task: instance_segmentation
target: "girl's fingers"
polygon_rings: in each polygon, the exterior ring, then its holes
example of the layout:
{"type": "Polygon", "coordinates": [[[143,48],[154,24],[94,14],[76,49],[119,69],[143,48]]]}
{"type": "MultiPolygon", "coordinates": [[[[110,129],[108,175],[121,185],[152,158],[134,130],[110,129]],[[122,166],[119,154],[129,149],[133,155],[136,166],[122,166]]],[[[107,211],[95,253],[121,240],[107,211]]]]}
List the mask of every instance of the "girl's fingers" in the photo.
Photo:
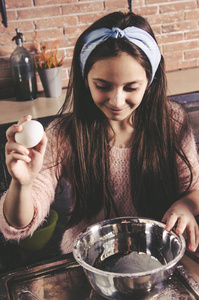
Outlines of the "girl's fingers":
{"type": "Polygon", "coordinates": [[[5,151],[6,155],[8,155],[13,152],[15,152],[19,154],[25,155],[29,155],[29,150],[23,146],[14,142],[10,141],[11,142],[7,142],[5,146],[5,151]]]}
{"type": "Polygon", "coordinates": [[[26,121],[31,120],[32,116],[31,115],[27,115],[27,116],[22,117],[17,124],[15,124],[9,127],[6,132],[6,136],[8,141],[15,141],[14,137],[16,132],[21,132],[23,128],[23,127],[20,125],[26,121]]]}
{"type": "Polygon", "coordinates": [[[188,240],[188,244],[189,250],[194,251],[196,250],[196,236],[195,227],[188,227],[187,230],[188,240]]]}
{"type": "Polygon", "coordinates": [[[166,231],[169,231],[175,228],[176,233],[182,235],[186,229],[188,244],[188,248],[192,251],[196,251],[197,248],[199,244],[199,228],[197,223],[193,215],[189,210],[181,209],[181,211],[176,210],[176,212],[175,212],[168,210],[165,214],[162,219],[162,222],[166,223],[165,228],[166,231]]]}
{"type": "Polygon", "coordinates": [[[32,116],[30,115],[26,115],[28,116],[24,116],[18,121],[18,125],[22,125],[21,124],[32,119],[32,116]]]}
{"type": "Polygon", "coordinates": [[[185,231],[187,224],[188,219],[186,222],[186,219],[181,217],[182,218],[179,218],[177,223],[176,232],[178,234],[183,234],[184,230],[185,231]]]}
{"type": "Polygon", "coordinates": [[[166,221],[165,219],[166,223],[165,230],[167,231],[171,231],[172,229],[175,225],[177,221],[177,215],[175,214],[173,214],[169,216],[169,219],[168,217],[166,221]]]}
{"type": "Polygon", "coordinates": [[[6,162],[8,166],[9,165],[14,161],[19,161],[17,160],[23,161],[27,163],[28,163],[32,160],[31,159],[30,157],[26,155],[22,155],[18,153],[14,153],[14,152],[6,158],[6,162]]]}
{"type": "Polygon", "coordinates": [[[198,223],[195,227],[195,231],[196,243],[196,247],[194,251],[196,251],[197,247],[198,249],[199,241],[199,230],[198,223]]]}
{"type": "Polygon", "coordinates": [[[196,251],[197,248],[199,243],[199,234],[198,225],[197,225],[193,227],[188,227],[187,230],[188,240],[188,244],[189,250],[194,251],[192,252],[196,251]]]}
{"type": "Polygon", "coordinates": [[[7,129],[6,133],[6,137],[8,141],[15,141],[15,137],[14,139],[15,133],[20,132],[21,132],[23,128],[22,127],[21,125],[15,124],[13,125],[7,129]]]}

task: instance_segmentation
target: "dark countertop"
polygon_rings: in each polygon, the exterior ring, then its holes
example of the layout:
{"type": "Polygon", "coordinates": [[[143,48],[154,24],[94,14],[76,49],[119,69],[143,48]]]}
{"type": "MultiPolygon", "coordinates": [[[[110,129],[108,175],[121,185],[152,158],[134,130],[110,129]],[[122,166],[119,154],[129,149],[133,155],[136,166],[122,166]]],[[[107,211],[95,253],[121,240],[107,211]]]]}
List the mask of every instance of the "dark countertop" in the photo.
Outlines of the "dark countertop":
{"type": "MultiPolygon", "coordinates": [[[[0,296],[1,300],[19,299],[23,300],[32,299],[51,300],[61,300],[65,299],[74,300],[103,300],[104,298],[99,295],[93,290],[84,273],[82,267],[79,266],[70,252],[70,254],[65,255],[41,262],[43,263],[31,265],[27,268],[21,268],[15,271],[4,274],[0,280],[0,296]]],[[[171,299],[180,300],[185,299],[190,300],[199,299],[199,285],[189,273],[185,267],[180,262],[176,267],[176,268],[172,277],[171,277],[156,288],[143,295],[142,300],[166,300],[171,299]]],[[[140,298],[136,300],[141,300],[140,298]]]]}

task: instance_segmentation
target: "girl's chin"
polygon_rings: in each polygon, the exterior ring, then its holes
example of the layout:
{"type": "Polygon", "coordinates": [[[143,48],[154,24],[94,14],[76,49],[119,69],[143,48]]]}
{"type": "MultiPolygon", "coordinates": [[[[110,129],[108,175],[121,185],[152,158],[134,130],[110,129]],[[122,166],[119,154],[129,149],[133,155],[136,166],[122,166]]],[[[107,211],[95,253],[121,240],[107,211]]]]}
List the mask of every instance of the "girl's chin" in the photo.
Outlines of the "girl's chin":
{"type": "Polygon", "coordinates": [[[133,112],[130,112],[128,115],[123,113],[124,114],[112,114],[107,112],[105,113],[104,113],[109,120],[122,121],[129,119],[132,115],[133,112]]]}

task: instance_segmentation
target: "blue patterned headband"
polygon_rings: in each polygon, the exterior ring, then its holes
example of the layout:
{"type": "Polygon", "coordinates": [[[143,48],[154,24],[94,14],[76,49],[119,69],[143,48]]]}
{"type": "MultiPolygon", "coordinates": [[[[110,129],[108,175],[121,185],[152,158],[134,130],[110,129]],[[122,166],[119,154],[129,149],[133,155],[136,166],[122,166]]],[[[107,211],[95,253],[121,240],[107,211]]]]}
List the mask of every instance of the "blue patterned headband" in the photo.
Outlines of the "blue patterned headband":
{"type": "Polygon", "coordinates": [[[100,44],[109,38],[125,38],[132,43],[138,46],[145,53],[149,60],[151,65],[152,71],[152,77],[150,83],[151,84],[161,59],[161,55],[157,44],[153,37],[145,31],[139,28],[132,26],[133,27],[128,27],[123,30],[119,29],[121,28],[114,27],[111,29],[105,28],[101,28],[93,31],[88,34],[85,38],[85,43],[81,51],[80,56],[80,61],[83,75],[86,62],[89,56],[94,49],[100,44]]]}

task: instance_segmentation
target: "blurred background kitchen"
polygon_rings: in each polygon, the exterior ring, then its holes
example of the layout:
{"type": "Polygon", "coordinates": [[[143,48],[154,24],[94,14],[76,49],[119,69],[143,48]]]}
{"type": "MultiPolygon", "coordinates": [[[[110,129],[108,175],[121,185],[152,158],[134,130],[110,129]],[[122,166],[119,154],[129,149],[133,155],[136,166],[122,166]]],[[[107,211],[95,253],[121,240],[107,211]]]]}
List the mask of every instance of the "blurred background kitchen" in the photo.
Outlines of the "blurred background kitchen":
{"type": "MultiPolygon", "coordinates": [[[[26,114],[32,114],[33,118],[38,119],[45,125],[49,122],[58,111],[62,104],[66,93],[74,45],[78,36],[94,21],[106,14],[115,11],[127,12],[130,10],[147,18],[155,34],[162,53],[165,59],[168,82],[168,94],[172,99],[180,102],[186,106],[194,129],[196,142],[199,142],[199,119],[198,115],[199,87],[199,0],[108,0],[104,1],[100,0],[17,0],[0,0],[1,5],[0,26],[0,195],[5,191],[9,183],[9,176],[6,169],[4,160],[5,132],[12,122],[17,122],[20,117],[26,114]],[[36,72],[37,90],[37,98],[33,100],[20,102],[15,99],[15,93],[10,64],[10,57],[16,47],[12,39],[16,34],[16,28],[25,35],[24,47],[31,53],[35,53],[35,36],[39,37],[40,41],[52,43],[58,40],[59,54],[64,58],[63,62],[62,85],[62,95],[55,98],[46,98],[43,89],[38,72],[36,72]]],[[[56,254],[55,234],[51,241],[43,250],[33,256],[33,252],[24,252],[17,245],[10,245],[4,251],[0,244],[0,269],[16,266],[30,258],[32,259],[38,256],[56,254]],[[50,253],[49,244],[53,247],[50,253]]],[[[57,228],[62,229],[63,224],[61,223],[64,212],[58,212],[59,216],[57,228]]],[[[61,236],[55,230],[56,238],[61,236]]],[[[57,206],[59,211],[59,202],[57,206]]]]}

